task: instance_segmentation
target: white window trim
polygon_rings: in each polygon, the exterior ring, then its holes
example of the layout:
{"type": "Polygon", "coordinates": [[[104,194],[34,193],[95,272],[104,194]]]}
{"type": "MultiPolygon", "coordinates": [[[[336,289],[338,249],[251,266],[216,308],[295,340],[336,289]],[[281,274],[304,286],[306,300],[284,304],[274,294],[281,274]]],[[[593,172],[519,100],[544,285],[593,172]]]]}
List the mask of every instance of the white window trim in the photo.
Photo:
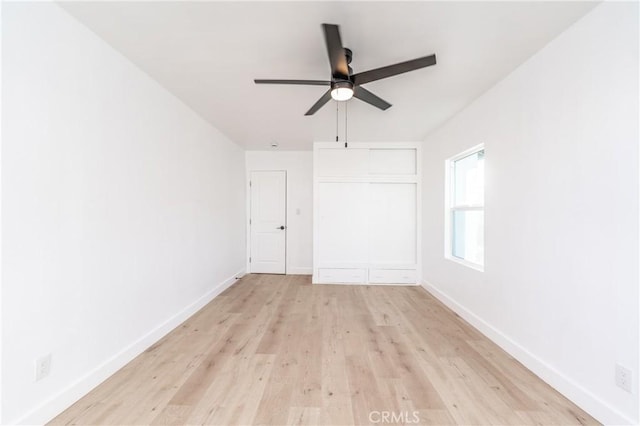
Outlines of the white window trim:
{"type": "Polygon", "coordinates": [[[454,211],[484,211],[485,205],[467,205],[451,206],[451,199],[453,192],[453,176],[452,171],[454,163],[459,160],[480,151],[484,150],[484,144],[479,144],[450,158],[445,161],[445,189],[444,212],[445,219],[444,222],[444,242],[445,240],[444,255],[445,259],[452,261],[478,271],[484,272],[484,266],[452,255],[452,236],[453,232],[452,227],[452,216],[454,211]]]}

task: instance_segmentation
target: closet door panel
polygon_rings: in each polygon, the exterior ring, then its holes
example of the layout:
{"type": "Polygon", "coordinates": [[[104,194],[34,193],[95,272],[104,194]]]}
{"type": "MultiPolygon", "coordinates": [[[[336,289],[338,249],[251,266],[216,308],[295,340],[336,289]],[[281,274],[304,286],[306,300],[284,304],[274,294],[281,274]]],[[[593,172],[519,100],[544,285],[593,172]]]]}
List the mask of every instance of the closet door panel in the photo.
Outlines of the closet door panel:
{"type": "Polygon", "coordinates": [[[410,266],[415,266],[417,259],[417,235],[416,184],[410,183],[369,183],[369,206],[368,211],[369,225],[368,229],[369,239],[369,262],[380,264],[400,264],[410,266]]]}
{"type": "Polygon", "coordinates": [[[320,266],[324,264],[342,264],[367,263],[368,242],[367,213],[368,202],[367,191],[368,183],[318,183],[319,218],[318,237],[319,258],[320,266]]]}

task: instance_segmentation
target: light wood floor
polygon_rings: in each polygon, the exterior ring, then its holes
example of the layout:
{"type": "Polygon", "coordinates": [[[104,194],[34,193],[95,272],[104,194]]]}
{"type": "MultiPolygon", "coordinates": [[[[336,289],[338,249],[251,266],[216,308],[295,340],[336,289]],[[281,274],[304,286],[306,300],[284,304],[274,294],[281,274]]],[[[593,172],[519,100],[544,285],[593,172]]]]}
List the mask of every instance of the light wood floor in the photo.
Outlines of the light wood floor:
{"type": "Polygon", "coordinates": [[[405,424],[595,424],[595,420],[551,388],[419,287],[312,285],[308,276],[248,275],[219,296],[202,310],[134,360],[54,420],[52,424],[273,424],[319,424],[324,425],[405,424]]]}

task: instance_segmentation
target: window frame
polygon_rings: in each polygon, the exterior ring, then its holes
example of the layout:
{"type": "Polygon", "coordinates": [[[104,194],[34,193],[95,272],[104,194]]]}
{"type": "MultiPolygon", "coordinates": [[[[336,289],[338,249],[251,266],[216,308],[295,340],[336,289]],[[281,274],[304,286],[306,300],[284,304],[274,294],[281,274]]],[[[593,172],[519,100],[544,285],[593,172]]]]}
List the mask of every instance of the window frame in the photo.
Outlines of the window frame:
{"type": "MultiPolygon", "coordinates": [[[[458,257],[453,254],[453,247],[452,243],[453,235],[453,216],[456,211],[480,211],[484,213],[485,208],[484,197],[482,204],[472,204],[454,205],[455,195],[455,184],[454,167],[456,162],[477,153],[485,150],[484,144],[479,144],[456,155],[445,160],[445,202],[444,206],[445,222],[445,240],[444,255],[445,259],[458,263],[484,273],[484,264],[480,264],[458,257]]],[[[483,224],[483,233],[484,231],[484,222],[483,224]]]]}

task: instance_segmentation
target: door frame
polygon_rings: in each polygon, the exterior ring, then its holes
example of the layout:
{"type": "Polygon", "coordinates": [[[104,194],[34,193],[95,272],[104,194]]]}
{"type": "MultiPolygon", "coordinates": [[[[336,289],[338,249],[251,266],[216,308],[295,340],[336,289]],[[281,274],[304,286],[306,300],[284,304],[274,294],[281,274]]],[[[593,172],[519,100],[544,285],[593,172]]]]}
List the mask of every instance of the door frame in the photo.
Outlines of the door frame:
{"type": "Polygon", "coordinates": [[[251,218],[251,172],[283,172],[285,177],[285,222],[284,226],[286,227],[285,234],[285,275],[289,275],[289,252],[288,248],[289,244],[289,240],[288,209],[288,204],[289,182],[287,174],[287,170],[282,169],[262,168],[257,168],[253,169],[246,169],[245,189],[246,199],[246,257],[245,261],[247,274],[251,274],[251,265],[250,261],[251,253],[251,226],[250,222],[251,218]]]}

